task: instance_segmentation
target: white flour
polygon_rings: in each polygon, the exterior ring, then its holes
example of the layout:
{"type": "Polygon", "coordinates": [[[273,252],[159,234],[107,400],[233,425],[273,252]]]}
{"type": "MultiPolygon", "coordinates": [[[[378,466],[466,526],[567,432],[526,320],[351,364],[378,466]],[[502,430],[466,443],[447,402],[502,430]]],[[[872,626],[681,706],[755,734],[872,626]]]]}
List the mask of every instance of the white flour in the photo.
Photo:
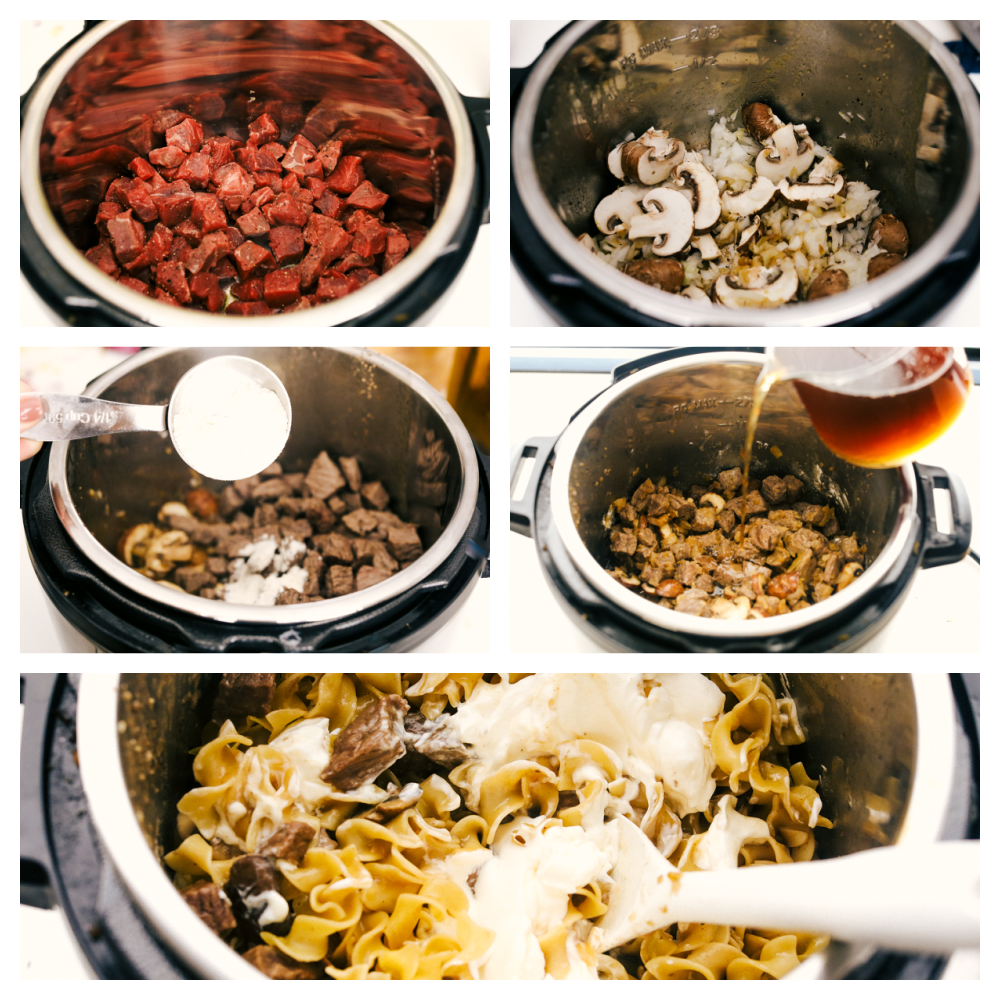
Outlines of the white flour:
{"type": "Polygon", "coordinates": [[[273,606],[282,590],[286,588],[301,592],[308,578],[308,572],[301,566],[290,566],[293,559],[299,554],[306,551],[306,545],[296,538],[286,538],[280,544],[272,537],[268,536],[255,543],[247,544],[239,553],[241,557],[225,586],[224,600],[229,603],[264,606],[273,606]],[[276,571],[266,578],[260,573],[271,566],[276,571]]]}
{"type": "Polygon", "coordinates": [[[230,369],[210,366],[193,371],[170,415],[172,440],[179,454],[186,463],[204,476],[220,480],[236,480],[250,477],[260,472],[278,457],[286,442],[288,418],[278,396],[243,373],[230,369]]]}

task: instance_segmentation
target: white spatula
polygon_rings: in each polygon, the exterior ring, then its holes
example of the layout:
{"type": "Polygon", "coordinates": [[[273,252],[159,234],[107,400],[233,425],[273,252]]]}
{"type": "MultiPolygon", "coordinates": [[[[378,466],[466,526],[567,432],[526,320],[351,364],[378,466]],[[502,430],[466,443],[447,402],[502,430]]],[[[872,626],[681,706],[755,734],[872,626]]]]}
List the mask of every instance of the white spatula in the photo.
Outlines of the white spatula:
{"type": "Polygon", "coordinates": [[[678,922],[698,922],[764,929],[827,933],[838,939],[903,950],[944,954],[957,948],[980,946],[980,842],[940,842],[917,847],[892,846],[864,851],[841,858],[803,863],[762,865],[715,872],[678,872],[632,822],[620,817],[618,824],[619,859],[611,873],[614,882],[607,911],[599,921],[599,950],[604,951],[644,934],[678,922]]]}

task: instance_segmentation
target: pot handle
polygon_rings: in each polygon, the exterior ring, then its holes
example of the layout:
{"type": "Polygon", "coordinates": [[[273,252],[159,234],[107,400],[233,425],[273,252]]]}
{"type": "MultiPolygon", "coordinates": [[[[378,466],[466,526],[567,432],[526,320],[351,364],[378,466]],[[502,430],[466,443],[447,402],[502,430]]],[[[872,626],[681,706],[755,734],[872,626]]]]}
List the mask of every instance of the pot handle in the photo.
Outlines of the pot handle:
{"type": "Polygon", "coordinates": [[[533,537],[533,518],[534,504],[542,474],[552,452],[557,437],[538,437],[529,439],[519,448],[511,462],[510,481],[510,522],[511,530],[529,537],[533,537]],[[525,490],[521,498],[516,501],[513,497],[513,492],[525,460],[530,458],[536,459],[525,490]]]}
{"type": "Polygon", "coordinates": [[[612,384],[616,384],[624,378],[636,372],[663,362],[700,354],[722,352],[764,353],[765,347],[747,347],[703,346],[701,347],[672,348],[646,356],[616,367],[612,372],[613,379],[612,384]]]}
{"type": "Polygon", "coordinates": [[[53,867],[50,853],[45,812],[46,750],[51,705],[56,691],[59,674],[20,674],[20,698],[23,709],[20,756],[20,903],[38,908],[51,909],[57,904],[52,875],[53,867]]]}
{"type": "Polygon", "coordinates": [[[481,225],[489,224],[490,219],[490,140],[488,130],[490,123],[490,98],[474,97],[461,95],[473,130],[475,143],[480,160],[480,165],[483,175],[483,195],[484,209],[481,225]]]}
{"type": "Polygon", "coordinates": [[[925,509],[924,544],[921,565],[926,568],[955,563],[964,558],[970,548],[972,527],[971,505],[965,488],[960,479],[940,468],[914,463],[914,468],[925,509]],[[950,533],[941,532],[937,525],[934,498],[934,489],[947,489],[950,495],[952,514],[952,529],[950,533]]]}

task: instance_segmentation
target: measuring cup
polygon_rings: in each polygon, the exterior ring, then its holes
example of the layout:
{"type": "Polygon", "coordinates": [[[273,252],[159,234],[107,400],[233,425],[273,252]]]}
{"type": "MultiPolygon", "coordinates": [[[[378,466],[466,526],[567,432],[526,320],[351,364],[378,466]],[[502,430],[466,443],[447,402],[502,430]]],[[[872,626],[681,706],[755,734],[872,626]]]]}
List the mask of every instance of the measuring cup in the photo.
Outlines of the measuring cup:
{"type": "MultiPolygon", "coordinates": [[[[22,407],[26,400],[37,400],[43,412],[38,423],[20,433],[20,437],[38,441],[74,440],[108,434],[134,432],[168,432],[177,454],[192,468],[206,477],[218,479],[242,479],[258,473],[276,459],[287,441],[291,424],[291,406],[286,390],[278,377],[260,362],[241,356],[219,356],[205,361],[189,370],[178,382],[167,406],[133,404],[75,395],[40,392],[21,392],[22,407]],[[265,452],[258,451],[250,461],[256,468],[240,469],[237,476],[218,475],[219,470],[207,467],[202,459],[187,457],[174,432],[173,416],[194,402],[195,372],[201,377],[218,374],[222,378],[226,372],[237,372],[276,394],[285,415],[283,434],[277,434],[265,452]]],[[[206,424],[205,435],[212,433],[213,428],[206,424]]]]}
{"type": "Polygon", "coordinates": [[[792,381],[820,438],[836,454],[857,465],[872,468],[896,467],[950,428],[963,409],[972,384],[965,353],[960,347],[774,347],[767,349],[765,365],[757,384],[759,388],[777,381],[792,381]]]}

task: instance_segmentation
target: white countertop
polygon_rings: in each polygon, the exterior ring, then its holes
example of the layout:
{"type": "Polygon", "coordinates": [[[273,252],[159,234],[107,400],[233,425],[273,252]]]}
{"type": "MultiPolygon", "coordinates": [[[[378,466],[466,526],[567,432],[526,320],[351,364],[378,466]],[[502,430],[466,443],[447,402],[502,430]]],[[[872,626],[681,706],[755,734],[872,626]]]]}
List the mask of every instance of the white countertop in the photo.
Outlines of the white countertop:
{"type": "MultiPolygon", "coordinates": [[[[486,20],[468,21],[456,20],[398,21],[391,22],[425,49],[448,76],[462,95],[482,97],[490,95],[490,22],[486,20]]],[[[415,325],[441,327],[490,326],[489,225],[481,226],[470,255],[456,279],[439,300],[415,325]]],[[[83,20],[43,21],[22,20],[20,24],[20,86],[22,94],[31,86],[41,65],[83,28],[83,20]]],[[[20,273],[20,322],[22,327],[66,326],[66,322],[48,307],[20,273]]]]}
{"type": "MultiPolygon", "coordinates": [[[[569,21],[565,20],[510,21],[510,38],[511,67],[529,66],[540,54],[546,41],[569,21]]],[[[562,325],[542,304],[532,289],[524,280],[511,262],[509,272],[510,296],[510,326],[515,327],[554,327],[562,325]]],[[[955,327],[979,327],[981,284],[979,267],[961,293],[926,325],[932,326],[955,327]]],[[[919,22],[941,41],[956,40],[961,37],[951,22],[926,20],[919,22]]],[[[978,74],[971,78],[978,88],[978,74]]]]}
{"type": "MultiPolygon", "coordinates": [[[[969,556],[957,564],[918,571],[912,588],[889,623],[858,651],[868,653],[979,653],[980,644],[980,569],[969,556]]],[[[534,654],[573,653],[608,653],[579,628],[552,592],[538,558],[534,539],[510,532],[510,652],[534,654]]],[[[516,450],[527,438],[559,435],[573,413],[611,383],[610,374],[524,373],[511,373],[511,447],[516,450]]],[[[973,520],[973,548],[979,552],[980,444],[980,388],[974,387],[967,407],[951,429],[913,459],[941,467],[962,479],[970,497],[973,520]]],[[[592,357],[639,356],[650,352],[608,347],[566,350],[513,347],[512,356],[537,356],[586,355],[592,357]]]]}

